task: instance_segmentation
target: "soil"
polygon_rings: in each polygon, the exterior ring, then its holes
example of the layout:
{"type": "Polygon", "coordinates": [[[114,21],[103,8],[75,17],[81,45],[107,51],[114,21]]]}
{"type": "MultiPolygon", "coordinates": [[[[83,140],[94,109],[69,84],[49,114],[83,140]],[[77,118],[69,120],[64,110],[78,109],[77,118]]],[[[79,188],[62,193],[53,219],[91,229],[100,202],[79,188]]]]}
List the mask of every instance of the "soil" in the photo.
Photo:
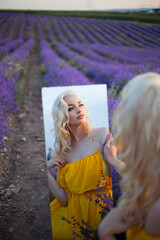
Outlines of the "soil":
{"type": "Polygon", "coordinates": [[[44,132],[41,95],[41,89],[45,84],[39,72],[39,66],[38,49],[34,49],[31,54],[28,69],[19,82],[20,96],[18,111],[13,114],[10,120],[10,126],[11,132],[5,137],[6,145],[6,154],[1,154],[0,157],[0,214],[0,239],[6,240],[10,239],[17,240],[28,240],[32,239],[36,240],[45,239],[52,239],[51,234],[50,212],[49,205],[49,195],[47,177],[47,171],[45,159],[45,149],[44,132]]]}

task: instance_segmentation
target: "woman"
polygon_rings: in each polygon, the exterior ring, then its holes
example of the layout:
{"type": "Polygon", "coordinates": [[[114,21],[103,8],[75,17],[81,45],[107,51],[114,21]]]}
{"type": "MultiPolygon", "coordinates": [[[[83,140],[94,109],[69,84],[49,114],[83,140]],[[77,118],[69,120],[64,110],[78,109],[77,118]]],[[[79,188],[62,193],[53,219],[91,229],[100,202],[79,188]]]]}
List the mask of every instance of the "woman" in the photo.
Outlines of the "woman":
{"type": "Polygon", "coordinates": [[[52,192],[56,199],[50,204],[51,210],[51,218],[53,239],[66,239],[85,239],[81,231],[83,226],[93,230],[96,229],[101,220],[101,214],[99,213],[101,209],[95,202],[97,198],[97,194],[107,194],[108,197],[112,198],[111,179],[111,170],[108,163],[105,168],[106,178],[104,175],[104,164],[101,156],[100,149],[106,138],[108,131],[107,127],[97,128],[93,127],[89,118],[87,108],[81,99],[73,92],[67,91],[58,96],[53,106],[53,112],[55,136],[55,142],[54,146],[55,150],[55,155],[53,161],[52,167],[58,166],[57,183],[49,172],[48,173],[50,191],[52,192]]]}
{"type": "Polygon", "coordinates": [[[160,75],[156,73],[145,73],[134,78],[124,87],[122,94],[122,100],[116,111],[115,118],[117,125],[117,133],[114,146],[112,136],[107,135],[107,141],[104,145],[104,159],[105,163],[109,163],[121,173],[122,179],[120,184],[122,193],[118,206],[109,213],[100,224],[98,228],[98,233],[101,240],[115,240],[114,234],[126,231],[127,229],[127,240],[160,240],[160,189],[159,185],[160,181],[160,101],[160,75]],[[119,156],[120,160],[117,157],[117,148],[120,154],[119,156]]]}

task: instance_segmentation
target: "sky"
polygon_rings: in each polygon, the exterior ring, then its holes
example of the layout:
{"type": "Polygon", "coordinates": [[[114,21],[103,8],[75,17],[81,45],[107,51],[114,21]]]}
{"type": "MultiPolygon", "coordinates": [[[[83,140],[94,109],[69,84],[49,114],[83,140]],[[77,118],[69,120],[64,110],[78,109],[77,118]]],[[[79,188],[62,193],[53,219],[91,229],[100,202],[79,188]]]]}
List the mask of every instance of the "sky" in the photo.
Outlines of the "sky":
{"type": "Polygon", "coordinates": [[[141,8],[156,8],[160,7],[160,0],[135,0],[133,1],[125,0],[77,0],[0,0],[0,9],[13,9],[44,10],[101,10],[118,9],[122,9],[141,8]]]}
{"type": "Polygon", "coordinates": [[[45,136],[46,156],[47,156],[48,151],[49,147],[53,149],[54,137],[54,132],[50,133],[53,128],[53,119],[51,113],[53,104],[57,96],[61,93],[67,90],[71,90],[75,92],[82,100],[85,105],[87,106],[89,113],[90,118],[94,123],[96,128],[105,126],[108,128],[109,124],[108,115],[107,92],[107,85],[103,84],[98,84],[94,85],[88,85],[74,86],[52,87],[43,87],[42,90],[42,100],[43,112],[45,136]]]}

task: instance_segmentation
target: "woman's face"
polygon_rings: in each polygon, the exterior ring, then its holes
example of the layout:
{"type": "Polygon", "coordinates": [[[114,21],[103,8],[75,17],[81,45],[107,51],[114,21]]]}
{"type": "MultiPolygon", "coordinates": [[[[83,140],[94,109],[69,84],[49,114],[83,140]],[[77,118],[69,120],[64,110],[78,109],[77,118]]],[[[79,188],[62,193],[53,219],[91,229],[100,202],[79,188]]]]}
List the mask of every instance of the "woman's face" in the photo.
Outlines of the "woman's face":
{"type": "Polygon", "coordinates": [[[72,126],[76,126],[77,124],[77,126],[85,122],[86,120],[86,109],[81,99],[76,95],[68,95],[64,97],[64,101],[67,103],[68,107],[69,119],[69,123],[70,127],[72,126]]]}

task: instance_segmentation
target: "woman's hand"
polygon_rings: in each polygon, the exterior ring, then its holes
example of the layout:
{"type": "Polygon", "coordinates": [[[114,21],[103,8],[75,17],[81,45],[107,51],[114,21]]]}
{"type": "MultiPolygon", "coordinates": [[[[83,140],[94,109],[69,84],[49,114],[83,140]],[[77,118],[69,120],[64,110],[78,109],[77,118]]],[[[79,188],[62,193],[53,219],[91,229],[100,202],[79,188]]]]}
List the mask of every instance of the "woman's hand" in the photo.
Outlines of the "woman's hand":
{"type": "Polygon", "coordinates": [[[135,221],[133,221],[132,224],[127,222],[124,211],[123,211],[119,208],[117,207],[115,208],[109,212],[107,216],[103,219],[98,227],[98,235],[100,239],[101,240],[112,240],[117,239],[112,235],[124,232],[129,228],[132,226],[134,226],[138,223],[135,221]]]}
{"type": "Polygon", "coordinates": [[[56,166],[61,168],[65,166],[67,162],[67,161],[60,157],[54,157],[53,156],[52,161],[48,167],[48,170],[54,167],[56,167],[56,166]]]}
{"type": "Polygon", "coordinates": [[[103,160],[105,163],[105,165],[109,164],[117,170],[115,171],[117,171],[121,174],[123,170],[124,169],[126,164],[117,158],[117,149],[115,145],[113,143],[113,138],[111,132],[109,135],[108,133],[106,140],[101,149],[101,152],[103,160]]]}
{"type": "Polygon", "coordinates": [[[103,157],[103,161],[107,163],[108,162],[111,166],[112,164],[114,159],[115,160],[117,157],[117,149],[113,143],[113,138],[111,133],[109,134],[108,134],[106,139],[101,149],[102,157],[103,157]]]}

